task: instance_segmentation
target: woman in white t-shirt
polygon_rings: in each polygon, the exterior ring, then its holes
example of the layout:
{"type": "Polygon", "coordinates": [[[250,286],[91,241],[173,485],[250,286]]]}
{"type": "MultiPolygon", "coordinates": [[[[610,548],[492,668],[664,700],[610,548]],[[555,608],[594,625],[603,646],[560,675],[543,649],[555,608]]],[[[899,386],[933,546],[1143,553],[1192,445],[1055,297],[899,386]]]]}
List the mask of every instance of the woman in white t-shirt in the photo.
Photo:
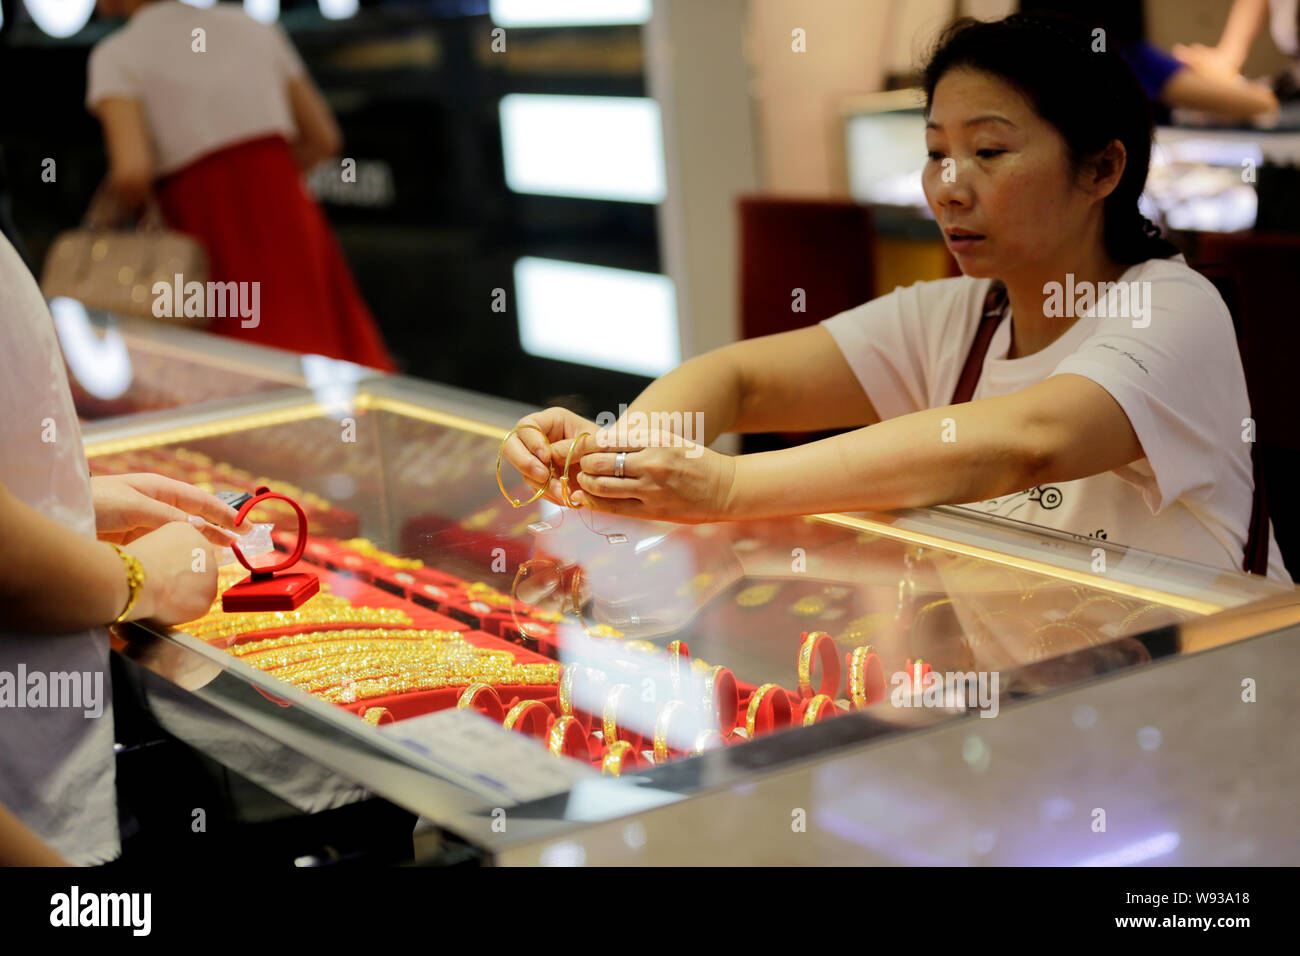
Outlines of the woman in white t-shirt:
{"type": "MultiPolygon", "coordinates": [[[[0,401],[8,412],[0,418],[0,615],[0,804],[68,861],[80,864],[106,863],[120,854],[115,788],[108,622],[148,617],[166,625],[192,620],[207,610],[216,592],[216,564],[210,553],[199,562],[196,554],[230,538],[208,524],[196,531],[190,515],[232,530],[235,511],[216,497],[184,483],[156,475],[90,476],[52,319],[36,283],[8,240],[0,235],[0,401]]],[[[19,862],[41,862],[22,835],[10,850],[19,862]]],[[[0,814],[0,840],[10,840],[14,831],[0,814]]]]}
{"type": "MultiPolygon", "coordinates": [[[[1135,77],[1115,51],[1096,50],[1091,32],[1058,18],[1018,15],[990,23],[960,21],[946,32],[926,68],[926,199],[964,276],[901,288],[813,327],[734,344],[688,361],[650,386],[612,427],[584,440],[576,455],[573,503],[619,514],[692,521],[967,503],[984,511],[1225,568],[1243,569],[1253,498],[1250,408],[1230,315],[1219,295],[1138,212],[1151,146],[1151,120],[1135,77]],[[835,437],[780,451],[731,458],[660,434],[636,435],[637,414],[659,411],[703,424],[691,437],[705,445],[720,433],[859,428],[835,437]]],[[[535,485],[561,469],[572,439],[596,425],[555,407],[521,419],[544,432],[522,429],[506,446],[508,459],[535,485]]],[[[1252,566],[1289,581],[1271,533],[1252,566]]],[[[547,494],[559,502],[562,487],[553,480],[547,494]]]]}

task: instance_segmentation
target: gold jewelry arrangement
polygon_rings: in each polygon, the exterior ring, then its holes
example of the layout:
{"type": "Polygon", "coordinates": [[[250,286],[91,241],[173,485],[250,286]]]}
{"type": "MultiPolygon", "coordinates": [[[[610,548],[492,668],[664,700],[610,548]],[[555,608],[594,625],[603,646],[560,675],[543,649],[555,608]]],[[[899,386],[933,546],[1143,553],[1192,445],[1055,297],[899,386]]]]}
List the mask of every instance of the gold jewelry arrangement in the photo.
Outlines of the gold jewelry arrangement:
{"type": "Polygon", "coordinates": [[[742,590],[735,596],[735,603],[741,607],[750,608],[763,606],[772,600],[780,589],[781,585],[768,583],[764,584],[753,585],[742,590]]]}
{"type": "Polygon", "coordinates": [[[424,568],[423,560],[403,558],[380,549],[367,539],[363,538],[354,538],[340,542],[342,546],[393,568],[403,570],[424,568]]]}

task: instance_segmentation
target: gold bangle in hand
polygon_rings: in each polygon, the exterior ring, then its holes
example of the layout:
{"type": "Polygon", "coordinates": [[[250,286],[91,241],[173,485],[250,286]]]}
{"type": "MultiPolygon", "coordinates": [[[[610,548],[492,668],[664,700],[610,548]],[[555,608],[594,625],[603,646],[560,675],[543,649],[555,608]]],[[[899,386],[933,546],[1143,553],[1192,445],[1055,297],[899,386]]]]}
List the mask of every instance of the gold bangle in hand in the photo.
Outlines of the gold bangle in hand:
{"type": "Polygon", "coordinates": [[[548,462],[549,475],[532,497],[526,501],[512,498],[506,490],[501,477],[501,466],[505,448],[508,441],[522,429],[527,428],[537,431],[546,439],[546,433],[538,426],[526,423],[516,426],[507,432],[498,451],[496,466],[496,478],[500,489],[504,497],[515,508],[523,507],[536,501],[546,493],[550,481],[554,476],[553,465],[548,462]]]}
{"type": "Polygon", "coordinates": [[[580,507],[572,502],[569,490],[569,471],[574,450],[583,438],[590,436],[590,432],[585,431],[578,434],[571,442],[565,459],[564,470],[560,478],[561,490],[561,499],[566,506],[572,508],[580,507]]]}

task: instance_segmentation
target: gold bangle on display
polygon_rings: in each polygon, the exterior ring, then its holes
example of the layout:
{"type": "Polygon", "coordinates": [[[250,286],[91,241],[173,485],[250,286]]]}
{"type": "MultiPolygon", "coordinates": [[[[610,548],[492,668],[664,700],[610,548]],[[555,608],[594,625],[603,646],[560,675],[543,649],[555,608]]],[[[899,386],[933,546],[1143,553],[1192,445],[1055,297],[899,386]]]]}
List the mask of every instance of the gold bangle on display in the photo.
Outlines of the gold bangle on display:
{"type": "Polygon", "coordinates": [[[602,733],[607,746],[619,739],[618,710],[620,704],[625,696],[633,691],[630,685],[620,683],[610,688],[605,698],[602,713],[602,733]]]}
{"type": "Polygon", "coordinates": [[[1149,630],[1156,627],[1179,623],[1179,615],[1170,608],[1156,604],[1146,604],[1133,611],[1123,618],[1119,625],[1119,635],[1123,636],[1132,633],[1140,632],[1137,626],[1143,617],[1153,613],[1162,614],[1166,619],[1149,626],[1145,626],[1140,630],[1149,630]]]}
{"type": "Polygon", "coordinates": [[[1110,607],[1118,610],[1121,616],[1125,616],[1131,611],[1131,604],[1107,595],[1094,595],[1076,604],[1065,617],[1066,620],[1075,621],[1096,609],[1110,607]]]}
{"type": "Polygon", "coordinates": [[[590,753],[586,733],[575,717],[562,715],[552,726],[548,736],[548,748],[555,756],[566,756],[584,760],[590,760],[590,753]]]}
{"type": "Polygon", "coordinates": [[[554,476],[553,463],[548,463],[549,474],[531,498],[526,501],[512,498],[506,490],[501,477],[501,467],[505,448],[508,441],[522,429],[528,428],[538,432],[549,442],[547,435],[539,426],[525,423],[516,426],[506,433],[499,448],[496,463],[496,479],[501,492],[508,502],[515,508],[523,507],[536,501],[545,494],[549,486],[549,482],[554,476]]]}
{"type": "Polygon", "coordinates": [[[802,718],[802,726],[811,726],[822,719],[822,713],[829,708],[832,716],[838,714],[838,709],[833,698],[823,694],[818,694],[808,700],[802,718]]]}
{"type": "Polygon", "coordinates": [[[361,716],[364,721],[372,726],[376,726],[382,723],[393,723],[394,719],[390,711],[384,707],[371,707],[366,709],[361,716]],[[387,720],[383,720],[386,716],[387,720]]]}
{"type": "Polygon", "coordinates": [[[522,700],[514,705],[506,716],[503,725],[507,730],[514,730],[541,739],[545,738],[547,731],[547,722],[550,712],[546,705],[536,700],[522,700]]]}
{"type": "Polygon", "coordinates": [[[612,742],[602,761],[602,773],[612,776],[621,776],[625,769],[635,769],[639,763],[639,757],[634,747],[626,741],[620,740],[612,742]]]}
{"type": "Polygon", "coordinates": [[[881,693],[876,699],[882,699],[885,682],[883,668],[873,647],[869,644],[857,647],[852,652],[849,659],[849,699],[855,709],[865,707],[875,702],[873,691],[878,689],[881,693]]]}
{"type": "Polygon", "coordinates": [[[803,633],[797,657],[797,670],[798,690],[801,697],[808,698],[819,692],[833,697],[838,693],[841,682],[841,664],[838,649],[830,635],[822,631],[812,631],[803,633]],[[812,685],[812,670],[814,653],[820,659],[822,666],[822,677],[819,687],[814,689],[812,685]]]}
{"type": "Polygon", "coordinates": [[[577,664],[568,664],[561,667],[561,674],[558,689],[558,701],[561,717],[575,716],[573,700],[574,684],[576,680],[577,664]]]}
{"type": "Polygon", "coordinates": [[[703,683],[702,706],[707,726],[711,729],[715,728],[722,732],[729,732],[735,727],[738,715],[738,690],[734,674],[727,668],[720,665],[712,666],[704,665],[702,676],[703,683]]]}
{"type": "Polygon", "coordinates": [[[476,682],[468,686],[459,697],[457,703],[457,708],[461,710],[470,710],[482,713],[491,719],[498,721],[503,720],[504,708],[496,691],[491,685],[481,682],[476,682]]]}
{"type": "Polygon", "coordinates": [[[745,728],[750,739],[761,733],[773,731],[790,723],[791,711],[788,699],[783,688],[773,682],[759,686],[751,696],[747,710],[745,728]]]}
{"type": "Polygon", "coordinates": [[[673,715],[685,705],[679,700],[669,700],[660,711],[656,720],[654,731],[653,750],[656,764],[668,762],[672,747],[670,741],[670,727],[673,715]]]}
{"type": "Polygon", "coordinates": [[[1030,649],[1032,661],[1044,660],[1059,653],[1068,653],[1097,643],[1095,636],[1090,630],[1075,622],[1067,620],[1062,620],[1039,626],[1032,632],[1030,649]]]}

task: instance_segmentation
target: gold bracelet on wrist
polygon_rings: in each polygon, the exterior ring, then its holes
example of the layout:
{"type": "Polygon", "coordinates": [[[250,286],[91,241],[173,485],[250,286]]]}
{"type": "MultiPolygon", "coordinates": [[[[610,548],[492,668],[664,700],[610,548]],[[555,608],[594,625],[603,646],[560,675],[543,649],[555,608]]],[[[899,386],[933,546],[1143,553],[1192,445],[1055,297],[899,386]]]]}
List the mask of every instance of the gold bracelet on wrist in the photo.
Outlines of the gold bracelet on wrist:
{"type": "Polygon", "coordinates": [[[110,543],[110,547],[114,549],[122,561],[126,571],[126,576],[129,594],[125,606],[119,615],[111,623],[122,623],[134,608],[142,591],[145,580],[145,571],[137,558],[127,552],[117,544],[110,543]]]}

